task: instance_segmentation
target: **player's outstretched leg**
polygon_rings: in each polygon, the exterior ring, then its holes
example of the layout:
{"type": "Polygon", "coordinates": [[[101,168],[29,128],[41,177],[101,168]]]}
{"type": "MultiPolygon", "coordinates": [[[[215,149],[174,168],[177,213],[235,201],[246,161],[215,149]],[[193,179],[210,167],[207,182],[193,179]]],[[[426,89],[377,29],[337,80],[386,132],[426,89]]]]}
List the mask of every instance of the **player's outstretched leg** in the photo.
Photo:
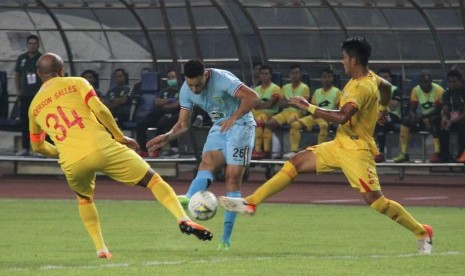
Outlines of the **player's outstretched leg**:
{"type": "Polygon", "coordinates": [[[95,205],[92,198],[78,197],[79,211],[81,219],[91,238],[96,248],[97,252],[97,257],[100,258],[111,259],[112,255],[109,251],[104,242],[100,226],[98,213],[95,205]]]}
{"type": "Polygon", "coordinates": [[[249,203],[243,198],[238,197],[234,197],[220,196],[218,199],[218,204],[228,211],[242,214],[246,216],[252,216],[255,212],[257,207],[253,204],[249,203]]]}
{"type": "Polygon", "coordinates": [[[181,232],[186,234],[189,235],[194,234],[198,239],[202,240],[209,241],[212,239],[213,235],[209,229],[202,226],[190,220],[186,219],[185,220],[181,220],[179,223],[179,227],[181,232]]]}
{"type": "Polygon", "coordinates": [[[410,231],[416,236],[418,245],[419,253],[422,254],[431,254],[432,249],[433,231],[432,227],[428,225],[423,225],[416,221],[414,217],[398,203],[394,201],[381,196],[370,205],[370,207],[387,216],[410,231]]]}
{"type": "Polygon", "coordinates": [[[210,230],[190,220],[179,202],[174,191],[171,186],[162,179],[158,174],[153,174],[155,175],[151,178],[147,187],[153,194],[158,201],[175,216],[178,221],[181,232],[189,235],[194,234],[198,238],[202,240],[211,240],[212,236],[213,236],[210,230]]]}
{"type": "Polygon", "coordinates": [[[295,167],[291,162],[287,161],[279,171],[270,179],[262,185],[251,195],[245,198],[224,197],[224,196],[218,198],[219,205],[229,211],[236,212],[249,216],[253,215],[256,211],[256,206],[262,202],[267,198],[286,188],[293,180],[298,174],[295,167]]]}
{"type": "Polygon", "coordinates": [[[200,191],[205,191],[209,186],[213,180],[213,176],[212,172],[205,170],[199,170],[195,178],[192,182],[186,194],[178,196],[178,199],[185,211],[186,210],[187,210],[190,198],[196,193],[200,191]]]}

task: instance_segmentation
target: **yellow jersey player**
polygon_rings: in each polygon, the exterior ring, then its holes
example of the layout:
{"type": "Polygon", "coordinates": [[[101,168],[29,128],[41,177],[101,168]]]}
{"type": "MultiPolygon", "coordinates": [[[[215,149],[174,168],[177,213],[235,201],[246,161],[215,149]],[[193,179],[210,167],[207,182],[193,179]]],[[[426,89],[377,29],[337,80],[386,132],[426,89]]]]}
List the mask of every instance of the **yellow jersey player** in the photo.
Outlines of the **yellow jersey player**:
{"type": "Polygon", "coordinates": [[[360,192],[361,196],[370,207],[393,220],[413,233],[416,237],[419,250],[421,254],[430,254],[432,250],[433,231],[431,226],[420,224],[398,203],[385,197],[381,191],[374,160],[372,156],[378,152],[373,136],[376,121],[383,122],[387,113],[387,107],[390,97],[390,83],[380,78],[368,69],[368,63],[371,52],[371,46],[366,39],[359,37],[354,37],[346,40],[342,46],[343,57],[342,61],[345,71],[351,78],[344,88],[339,110],[326,110],[309,103],[302,97],[291,98],[291,103],[300,108],[327,120],[339,124],[336,135],[334,140],[310,147],[298,153],[283,165],[280,171],[260,187],[251,195],[245,198],[235,198],[219,197],[219,204],[228,210],[250,215],[255,214],[256,206],[272,195],[286,188],[300,172],[323,173],[337,169],[341,169],[352,187],[360,192]],[[378,85],[381,92],[381,101],[379,101],[378,85]]]}
{"type": "Polygon", "coordinates": [[[431,131],[433,138],[434,153],[430,159],[431,164],[443,161],[440,157],[440,148],[439,133],[441,126],[442,97],[444,90],[440,85],[433,83],[431,75],[427,73],[422,73],[419,77],[419,84],[412,89],[409,106],[409,110],[403,119],[400,129],[399,139],[401,151],[399,155],[393,159],[394,162],[399,163],[409,161],[408,149],[408,145],[410,138],[410,130],[418,125],[419,125],[419,129],[425,129],[431,131]],[[421,114],[417,114],[417,107],[421,108],[421,114]]]}
{"type": "Polygon", "coordinates": [[[267,65],[261,66],[259,75],[261,84],[253,89],[258,95],[259,99],[259,103],[255,105],[254,109],[251,110],[256,123],[255,138],[255,146],[252,155],[252,159],[262,159],[271,157],[270,148],[271,150],[271,138],[269,141],[265,141],[264,132],[265,125],[268,120],[279,111],[279,101],[281,97],[281,91],[280,87],[272,82],[272,68],[267,65]]]}
{"type": "MultiPolygon", "coordinates": [[[[271,145],[272,137],[272,131],[279,126],[292,123],[293,121],[297,120],[306,114],[306,112],[295,107],[289,105],[288,101],[291,97],[300,96],[309,99],[310,94],[310,90],[308,86],[301,81],[302,77],[302,70],[300,66],[296,64],[291,66],[289,75],[290,79],[290,83],[283,86],[281,92],[284,98],[279,101],[280,106],[284,108],[281,112],[273,116],[266,124],[264,131],[263,137],[264,145],[271,145]]],[[[291,131],[290,135],[291,147],[292,149],[293,138],[294,138],[291,131]]]]}
{"type": "Polygon", "coordinates": [[[105,244],[103,239],[97,210],[93,201],[96,176],[96,172],[102,172],[111,178],[129,185],[137,185],[148,188],[159,202],[175,216],[178,221],[181,232],[188,234],[193,234],[202,240],[211,240],[212,236],[210,231],[190,220],[179,203],[173,190],[133,149],[139,146],[136,141],[123,135],[107,107],[99,100],[94,89],[85,79],[78,77],[64,77],[64,68],[63,61],[57,54],[49,53],[39,57],[37,73],[44,83],[34,98],[29,109],[29,125],[32,150],[51,157],[57,157],[69,186],[77,195],[79,214],[96,248],[98,258],[111,258],[112,256],[105,244]],[[53,141],[54,145],[44,140],[47,133],[53,141]]]}
{"type": "MultiPolygon", "coordinates": [[[[312,114],[291,122],[290,133],[290,152],[284,155],[284,159],[289,159],[296,154],[299,149],[301,138],[300,130],[303,128],[311,132],[314,125],[319,125],[319,132],[317,144],[321,144],[327,140],[329,123],[327,121],[312,114]]],[[[321,81],[323,86],[315,91],[311,99],[311,103],[319,107],[331,110],[338,109],[340,98],[342,93],[337,87],[333,86],[334,74],[330,68],[324,68],[321,73],[321,81]]]]}

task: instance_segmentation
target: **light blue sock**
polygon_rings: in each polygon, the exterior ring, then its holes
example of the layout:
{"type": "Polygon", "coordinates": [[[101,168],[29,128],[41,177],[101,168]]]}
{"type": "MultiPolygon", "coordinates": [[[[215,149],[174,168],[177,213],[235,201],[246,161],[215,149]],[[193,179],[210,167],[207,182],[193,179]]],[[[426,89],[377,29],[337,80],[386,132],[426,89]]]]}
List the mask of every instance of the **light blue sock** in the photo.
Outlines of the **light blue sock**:
{"type": "Polygon", "coordinates": [[[213,177],[212,172],[205,170],[199,170],[194,180],[192,181],[187,193],[186,192],[186,196],[189,198],[197,192],[200,191],[205,191],[213,180],[213,177]]]}
{"type": "MultiPolygon", "coordinates": [[[[221,241],[225,241],[226,243],[230,244],[230,239],[237,215],[237,213],[235,212],[225,211],[224,216],[224,226],[223,235],[221,239],[221,241]]],[[[241,197],[241,192],[239,191],[235,191],[233,192],[227,192],[226,195],[228,197],[241,197]]]]}

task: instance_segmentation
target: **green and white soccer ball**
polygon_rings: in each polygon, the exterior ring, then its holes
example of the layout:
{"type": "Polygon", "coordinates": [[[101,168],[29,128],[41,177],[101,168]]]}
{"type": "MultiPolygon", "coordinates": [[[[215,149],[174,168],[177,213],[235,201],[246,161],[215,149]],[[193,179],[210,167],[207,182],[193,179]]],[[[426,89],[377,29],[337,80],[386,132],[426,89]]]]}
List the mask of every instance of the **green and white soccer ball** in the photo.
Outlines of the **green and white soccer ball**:
{"type": "Polygon", "coordinates": [[[192,217],[198,220],[208,220],[214,217],[217,211],[218,205],[217,199],[215,195],[211,192],[207,191],[201,191],[196,193],[190,198],[188,206],[188,210],[192,217]]]}

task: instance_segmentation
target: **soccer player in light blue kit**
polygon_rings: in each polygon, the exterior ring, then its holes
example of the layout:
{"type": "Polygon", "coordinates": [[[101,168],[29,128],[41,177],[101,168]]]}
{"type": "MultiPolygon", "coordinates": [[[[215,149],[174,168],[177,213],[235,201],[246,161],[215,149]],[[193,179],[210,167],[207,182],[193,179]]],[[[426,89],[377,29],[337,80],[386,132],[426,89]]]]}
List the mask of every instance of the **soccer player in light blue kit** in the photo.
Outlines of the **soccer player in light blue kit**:
{"type": "MultiPolygon", "coordinates": [[[[202,158],[196,177],[192,182],[186,195],[178,197],[183,206],[187,206],[191,196],[197,192],[206,190],[213,180],[214,173],[226,164],[225,179],[228,197],[241,197],[240,191],[243,174],[251,158],[251,150],[254,144],[255,134],[255,121],[251,112],[258,100],[258,95],[231,73],[227,71],[213,68],[206,68],[200,60],[189,60],[184,66],[185,81],[181,88],[179,99],[181,108],[178,121],[169,132],[155,137],[147,143],[147,148],[151,151],[162,147],[171,140],[176,139],[187,131],[190,126],[190,116],[194,105],[198,105],[210,115],[214,124],[210,130],[203,149],[202,158]]],[[[218,246],[219,250],[229,251],[231,235],[237,214],[225,210],[223,235],[218,246]]]]}

